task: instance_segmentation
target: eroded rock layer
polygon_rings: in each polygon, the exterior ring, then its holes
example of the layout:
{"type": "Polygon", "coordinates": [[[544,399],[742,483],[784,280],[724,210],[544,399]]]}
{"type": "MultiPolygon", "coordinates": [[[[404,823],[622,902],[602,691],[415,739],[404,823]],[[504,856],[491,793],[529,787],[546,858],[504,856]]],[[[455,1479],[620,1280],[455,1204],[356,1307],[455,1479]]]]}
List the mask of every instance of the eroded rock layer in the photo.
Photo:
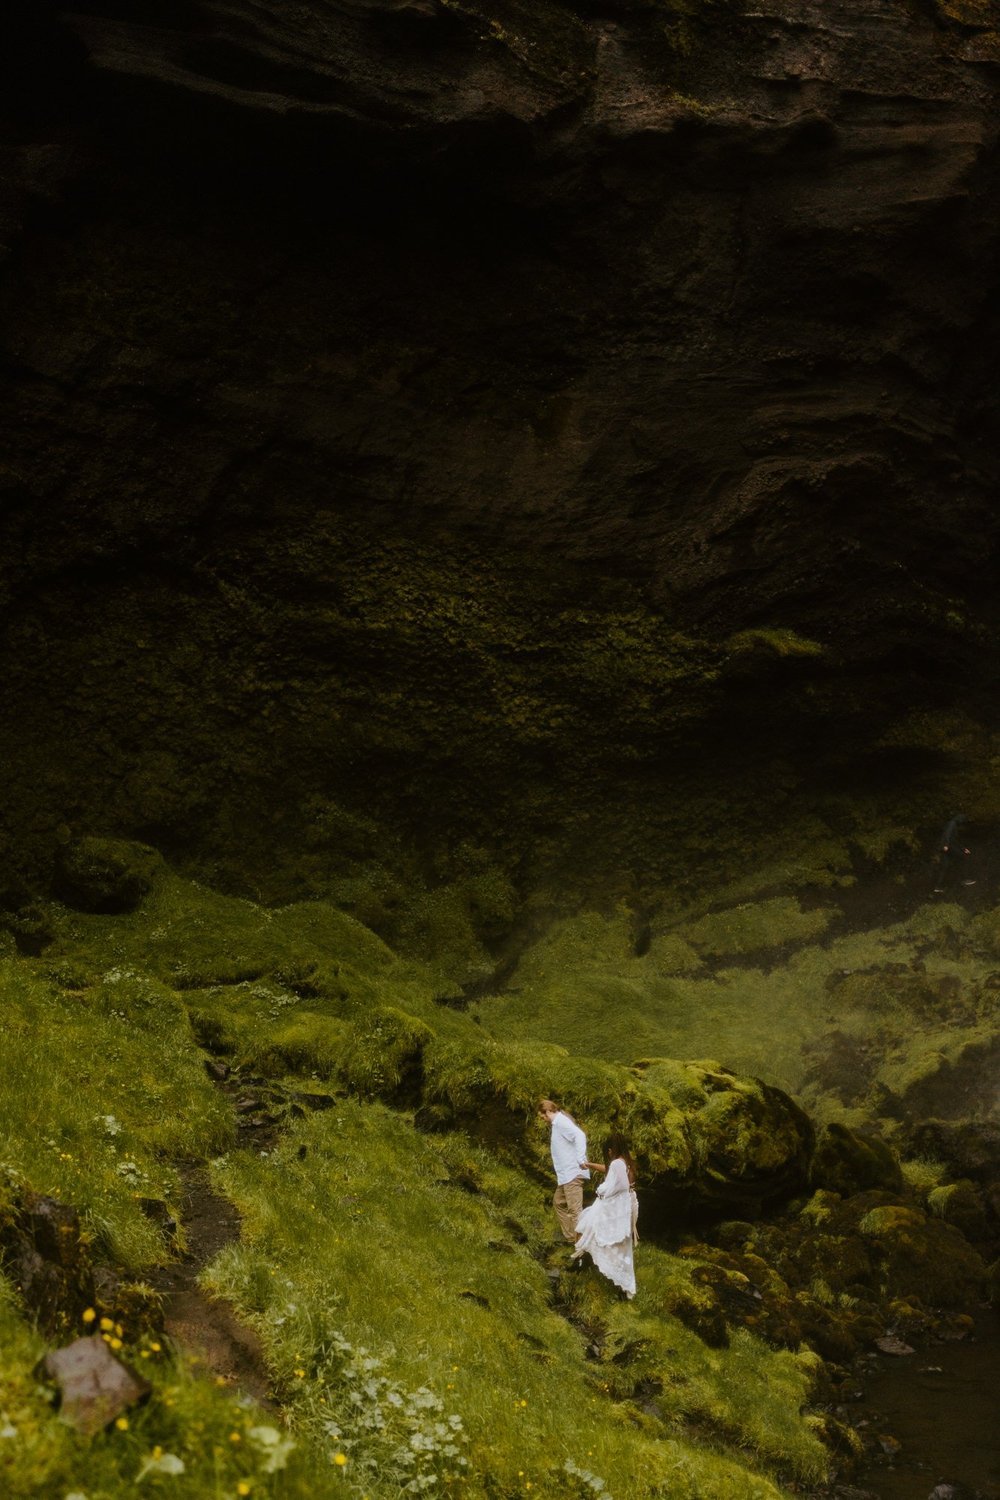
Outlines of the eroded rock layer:
{"type": "MultiPolygon", "coordinates": [[[[976,815],[997,814],[988,782],[994,642],[998,10],[989,0],[842,0],[838,3],[537,3],[497,0],[273,4],[91,0],[72,9],[23,3],[8,22],[11,114],[5,134],[4,386],[11,418],[3,516],[5,839],[32,879],[52,868],[68,831],[139,835],[265,894],[309,890],[393,904],[392,879],[455,878],[496,859],[507,873],[624,871],[669,884],[766,830],[850,786],[897,800],[908,825],[929,828],[955,781],[976,815]]],[[[506,922],[504,898],[484,905],[483,926],[506,922]]]]}

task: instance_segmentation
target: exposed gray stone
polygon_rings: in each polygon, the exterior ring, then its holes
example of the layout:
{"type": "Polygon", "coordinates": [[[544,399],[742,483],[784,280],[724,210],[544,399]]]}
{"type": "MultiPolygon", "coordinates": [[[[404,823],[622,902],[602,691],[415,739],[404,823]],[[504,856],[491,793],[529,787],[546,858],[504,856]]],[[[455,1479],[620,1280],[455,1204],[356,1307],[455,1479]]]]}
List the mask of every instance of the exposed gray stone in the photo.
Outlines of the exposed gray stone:
{"type": "Polygon", "coordinates": [[[78,1338],[72,1344],[48,1354],[42,1362],[43,1373],[58,1386],[61,1398],[60,1408],[63,1419],[86,1435],[92,1435],[107,1426],[130,1407],[145,1399],[151,1391],[151,1385],[114,1355],[102,1337],[95,1335],[78,1338]]]}

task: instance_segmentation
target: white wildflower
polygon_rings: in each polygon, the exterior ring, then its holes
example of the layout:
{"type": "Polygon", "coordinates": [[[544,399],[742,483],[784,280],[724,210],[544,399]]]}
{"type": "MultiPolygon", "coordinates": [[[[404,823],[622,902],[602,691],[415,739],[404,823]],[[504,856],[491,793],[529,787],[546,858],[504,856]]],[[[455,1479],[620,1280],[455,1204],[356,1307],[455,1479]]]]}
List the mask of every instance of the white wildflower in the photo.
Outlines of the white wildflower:
{"type": "Polygon", "coordinates": [[[177,1476],[185,1472],[185,1462],[177,1455],[166,1451],[166,1453],[155,1453],[146,1459],[136,1478],[136,1482],[140,1481],[145,1478],[147,1474],[154,1473],[177,1476]]]}

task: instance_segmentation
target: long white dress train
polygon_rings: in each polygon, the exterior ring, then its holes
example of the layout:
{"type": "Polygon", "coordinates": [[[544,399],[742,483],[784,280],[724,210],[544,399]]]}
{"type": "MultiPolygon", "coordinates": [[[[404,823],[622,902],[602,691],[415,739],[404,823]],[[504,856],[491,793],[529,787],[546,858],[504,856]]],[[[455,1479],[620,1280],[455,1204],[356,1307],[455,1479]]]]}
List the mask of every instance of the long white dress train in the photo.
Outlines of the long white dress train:
{"type": "Polygon", "coordinates": [[[620,1157],[610,1163],[605,1181],[598,1187],[595,1201],[582,1211],[576,1225],[578,1237],[573,1254],[574,1260],[589,1252],[599,1271],[621,1289],[630,1298],[635,1295],[636,1287],[634,1271],[633,1249],[638,1213],[638,1200],[630,1184],[625,1163],[620,1157]]]}

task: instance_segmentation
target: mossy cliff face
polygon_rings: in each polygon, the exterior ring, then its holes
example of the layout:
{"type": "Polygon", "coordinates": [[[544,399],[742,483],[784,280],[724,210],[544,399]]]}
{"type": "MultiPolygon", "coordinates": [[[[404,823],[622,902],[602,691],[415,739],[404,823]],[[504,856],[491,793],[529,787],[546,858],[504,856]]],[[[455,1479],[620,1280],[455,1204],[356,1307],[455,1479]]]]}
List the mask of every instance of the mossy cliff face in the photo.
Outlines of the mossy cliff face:
{"type": "Polygon", "coordinates": [[[330,895],[416,950],[449,945],[466,978],[531,891],[647,900],[650,886],[705,890],[756,853],[902,825],[927,833],[956,797],[981,816],[995,812],[990,762],[994,507],[994,85],[991,7],[844,4],[750,14],[737,4],[442,4],[294,7],[94,3],[68,20],[46,5],[14,8],[3,305],[12,436],[4,506],[3,828],[14,903],[50,880],[66,836],[138,834],[229,886],[273,896],[330,895]]]}

